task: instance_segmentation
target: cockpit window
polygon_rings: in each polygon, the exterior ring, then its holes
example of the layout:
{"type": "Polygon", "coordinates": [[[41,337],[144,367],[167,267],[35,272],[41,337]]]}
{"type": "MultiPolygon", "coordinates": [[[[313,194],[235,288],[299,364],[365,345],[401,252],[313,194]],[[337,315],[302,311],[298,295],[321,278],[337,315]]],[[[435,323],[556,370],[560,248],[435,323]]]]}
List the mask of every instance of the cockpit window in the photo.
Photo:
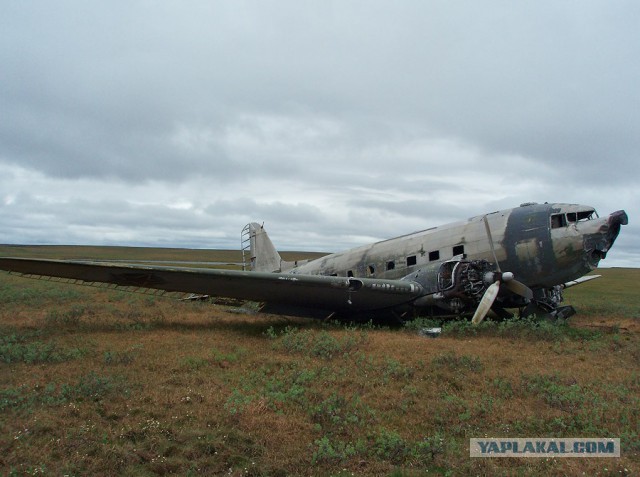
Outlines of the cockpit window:
{"type": "Polygon", "coordinates": [[[577,212],[577,217],[578,221],[586,220],[590,220],[594,218],[594,213],[597,217],[597,215],[594,210],[589,211],[577,212]]]}
{"type": "Polygon", "coordinates": [[[553,214],[551,217],[551,228],[557,228],[566,227],[568,224],[582,221],[591,220],[598,217],[596,210],[584,210],[586,211],[572,212],[566,214],[553,214]]]}

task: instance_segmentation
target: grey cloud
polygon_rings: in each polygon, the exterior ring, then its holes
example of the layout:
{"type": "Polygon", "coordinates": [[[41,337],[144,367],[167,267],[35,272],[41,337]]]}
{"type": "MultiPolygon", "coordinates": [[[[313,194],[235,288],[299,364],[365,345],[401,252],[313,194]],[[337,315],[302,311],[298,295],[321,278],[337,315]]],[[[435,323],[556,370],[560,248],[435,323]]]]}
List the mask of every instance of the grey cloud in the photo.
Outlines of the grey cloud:
{"type": "MultiPolygon", "coordinates": [[[[250,198],[242,198],[238,200],[220,200],[206,207],[205,212],[212,218],[225,217],[241,225],[239,221],[251,222],[256,221],[265,222],[269,224],[295,224],[296,229],[305,228],[309,229],[320,226],[328,221],[326,215],[316,206],[302,202],[295,204],[279,202],[259,202],[250,198]]],[[[279,230],[275,233],[279,235],[281,231],[279,230]]]]}
{"type": "Polygon", "coordinates": [[[440,221],[436,223],[445,223],[449,221],[462,220],[466,218],[470,207],[459,207],[440,201],[419,201],[415,200],[401,201],[387,201],[371,199],[367,200],[355,199],[348,204],[353,207],[368,209],[381,210],[402,216],[408,216],[423,219],[427,213],[430,221],[440,221]]]}

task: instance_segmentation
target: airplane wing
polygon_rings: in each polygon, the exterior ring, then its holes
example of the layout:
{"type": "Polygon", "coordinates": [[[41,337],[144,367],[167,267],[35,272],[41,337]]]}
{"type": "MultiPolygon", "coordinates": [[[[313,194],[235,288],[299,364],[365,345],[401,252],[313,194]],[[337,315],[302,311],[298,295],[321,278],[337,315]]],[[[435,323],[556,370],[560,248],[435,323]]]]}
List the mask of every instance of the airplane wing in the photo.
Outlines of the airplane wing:
{"type": "Polygon", "coordinates": [[[423,287],[418,283],[406,280],[390,280],[276,273],[247,272],[231,270],[179,267],[114,264],[73,261],[12,258],[0,258],[0,269],[34,278],[57,277],[81,284],[96,284],[105,283],[119,286],[208,295],[307,308],[316,308],[333,311],[363,312],[390,308],[410,302],[424,294],[423,287]]]}

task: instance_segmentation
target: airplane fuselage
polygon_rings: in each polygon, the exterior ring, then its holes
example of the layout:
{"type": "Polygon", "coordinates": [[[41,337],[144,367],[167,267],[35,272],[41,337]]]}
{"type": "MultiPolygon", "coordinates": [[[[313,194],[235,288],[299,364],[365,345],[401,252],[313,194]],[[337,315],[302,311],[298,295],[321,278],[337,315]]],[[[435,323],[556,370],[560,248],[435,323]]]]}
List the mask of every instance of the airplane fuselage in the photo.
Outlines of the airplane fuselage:
{"type": "Polygon", "coordinates": [[[290,273],[327,275],[364,278],[400,279],[420,270],[459,256],[472,260],[498,261],[498,268],[512,272],[518,279],[532,288],[549,288],[579,278],[594,269],[606,254],[619,232],[620,224],[626,224],[626,214],[621,211],[600,219],[592,207],[572,204],[546,204],[524,204],[519,207],[473,217],[467,220],[429,229],[326,256],[308,263],[292,267],[290,273]]]}

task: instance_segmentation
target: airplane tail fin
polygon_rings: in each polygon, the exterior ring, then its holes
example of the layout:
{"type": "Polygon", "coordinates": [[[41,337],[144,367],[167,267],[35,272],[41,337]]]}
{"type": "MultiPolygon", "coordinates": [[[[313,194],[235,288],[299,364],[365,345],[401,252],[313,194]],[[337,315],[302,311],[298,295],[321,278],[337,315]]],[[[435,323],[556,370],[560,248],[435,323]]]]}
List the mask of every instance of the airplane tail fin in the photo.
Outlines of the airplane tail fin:
{"type": "Polygon", "coordinates": [[[263,226],[254,222],[246,225],[243,229],[241,236],[243,260],[243,270],[262,272],[281,272],[283,268],[288,262],[283,261],[280,255],[275,248],[263,226]]]}

